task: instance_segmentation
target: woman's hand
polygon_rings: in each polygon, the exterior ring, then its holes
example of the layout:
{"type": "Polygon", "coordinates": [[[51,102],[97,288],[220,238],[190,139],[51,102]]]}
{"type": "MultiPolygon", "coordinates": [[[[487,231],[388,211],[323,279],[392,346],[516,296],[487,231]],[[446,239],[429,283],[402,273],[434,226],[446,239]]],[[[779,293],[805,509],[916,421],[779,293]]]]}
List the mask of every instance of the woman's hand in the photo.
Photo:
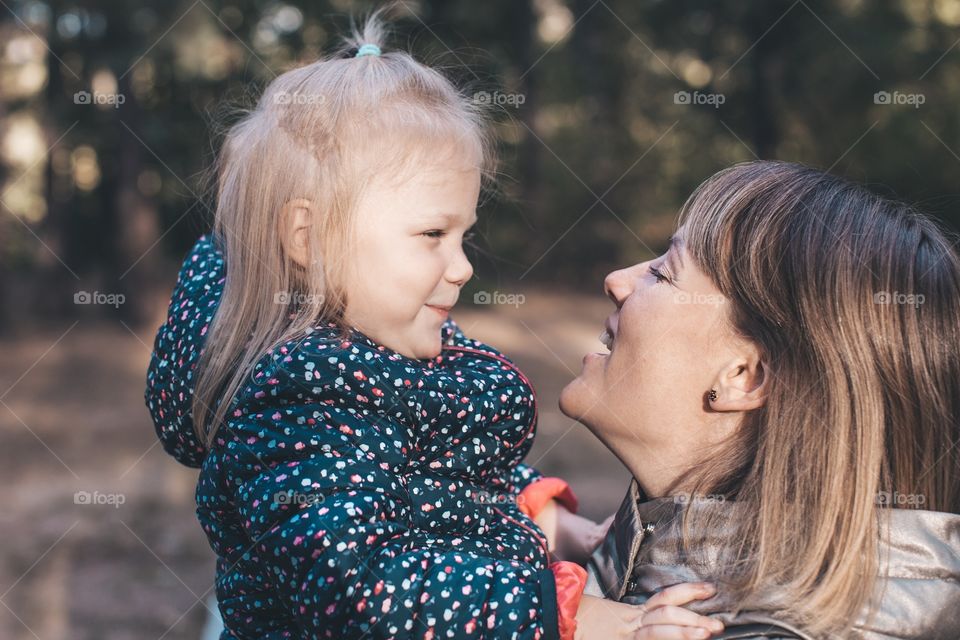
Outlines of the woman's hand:
{"type": "Polygon", "coordinates": [[[603,540],[615,516],[610,517],[601,524],[573,513],[555,500],[550,500],[534,520],[545,534],[550,552],[559,560],[571,561],[583,565],[603,540]]]}
{"type": "Polygon", "coordinates": [[[692,612],[682,607],[693,601],[708,599],[717,593],[715,587],[707,583],[684,583],[669,587],[653,596],[644,605],[631,605],[585,595],[581,599],[576,618],[577,622],[576,640],[605,640],[609,639],[640,640],[669,640],[706,639],[723,630],[724,626],[720,621],[692,612]]]}

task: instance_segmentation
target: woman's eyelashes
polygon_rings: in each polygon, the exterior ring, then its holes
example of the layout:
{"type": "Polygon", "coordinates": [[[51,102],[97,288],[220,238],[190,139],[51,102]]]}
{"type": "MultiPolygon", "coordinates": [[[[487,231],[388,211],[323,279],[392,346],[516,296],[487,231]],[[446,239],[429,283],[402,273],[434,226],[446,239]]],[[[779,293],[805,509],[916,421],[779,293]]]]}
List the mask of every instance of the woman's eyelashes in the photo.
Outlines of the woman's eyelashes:
{"type": "Polygon", "coordinates": [[[669,284],[669,279],[663,272],[656,268],[651,265],[648,268],[649,274],[653,275],[657,283],[668,282],[669,284]]]}

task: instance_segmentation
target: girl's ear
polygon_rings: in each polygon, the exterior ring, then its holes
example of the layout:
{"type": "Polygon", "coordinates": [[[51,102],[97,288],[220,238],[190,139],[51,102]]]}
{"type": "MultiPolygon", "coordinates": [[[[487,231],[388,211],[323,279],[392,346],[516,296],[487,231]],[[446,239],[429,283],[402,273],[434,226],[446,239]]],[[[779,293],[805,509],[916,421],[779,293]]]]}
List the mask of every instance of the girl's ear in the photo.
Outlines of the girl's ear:
{"type": "Polygon", "coordinates": [[[288,201],[284,206],[281,213],[281,241],[284,251],[295,263],[304,268],[308,268],[309,256],[309,249],[308,230],[312,223],[311,208],[311,201],[301,198],[288,201]]]}

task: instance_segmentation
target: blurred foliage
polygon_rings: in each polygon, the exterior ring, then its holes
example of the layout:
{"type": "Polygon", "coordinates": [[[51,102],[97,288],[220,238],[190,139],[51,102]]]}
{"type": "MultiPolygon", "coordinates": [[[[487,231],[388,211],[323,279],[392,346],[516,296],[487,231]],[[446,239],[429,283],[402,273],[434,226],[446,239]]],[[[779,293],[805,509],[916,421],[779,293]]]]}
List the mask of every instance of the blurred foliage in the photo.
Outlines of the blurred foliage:
{"type": "MultiPolygon", "coordinates": [[[[953,227],[960,226],[955,193],[960,157],[958,130],[960,0],[487,0],[411,0],[398,3],[397,43],[496,100],[503,161],[499,191],[482,206],[477,266],[481,284],[526,281],[565,287],[597,287],[604,272],[661,250],[680,205],[699,182],[721,167],[757,157],[795,160],[827,168],[919,205],[953,227]]],[[[198,178],[210,163],[225,105],[250,100],[276,73],[321,56],[356,17],[378,4],[345,0],[302,1],[230,0],[17,2],[0,7],[0,266],[0,309],[9,322],[12,308],[72,314],[72,292],[98,289],[131,295],[157,283],[169,287],[169,263],[180,258],[211,218],[198,178]],[[83,95],[116,97],[113,102],[86,103],[83,95]]],[[[119,312],[138,321],[147,302],[135,297],[119,312]]]]}

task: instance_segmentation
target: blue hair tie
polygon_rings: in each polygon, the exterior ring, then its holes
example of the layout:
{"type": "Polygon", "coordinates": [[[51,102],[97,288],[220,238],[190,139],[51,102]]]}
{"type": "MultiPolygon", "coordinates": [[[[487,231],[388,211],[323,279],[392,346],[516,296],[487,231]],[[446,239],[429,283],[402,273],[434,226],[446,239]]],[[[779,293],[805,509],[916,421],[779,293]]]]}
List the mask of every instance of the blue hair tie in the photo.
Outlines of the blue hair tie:
{"type": "Polygon", "coordinates": [[[377,45],[373,44],[363,44],[358,50],[355,56],[357,58],[371,55],[374,56],[381,56],[381,49],[377,45]]]}

